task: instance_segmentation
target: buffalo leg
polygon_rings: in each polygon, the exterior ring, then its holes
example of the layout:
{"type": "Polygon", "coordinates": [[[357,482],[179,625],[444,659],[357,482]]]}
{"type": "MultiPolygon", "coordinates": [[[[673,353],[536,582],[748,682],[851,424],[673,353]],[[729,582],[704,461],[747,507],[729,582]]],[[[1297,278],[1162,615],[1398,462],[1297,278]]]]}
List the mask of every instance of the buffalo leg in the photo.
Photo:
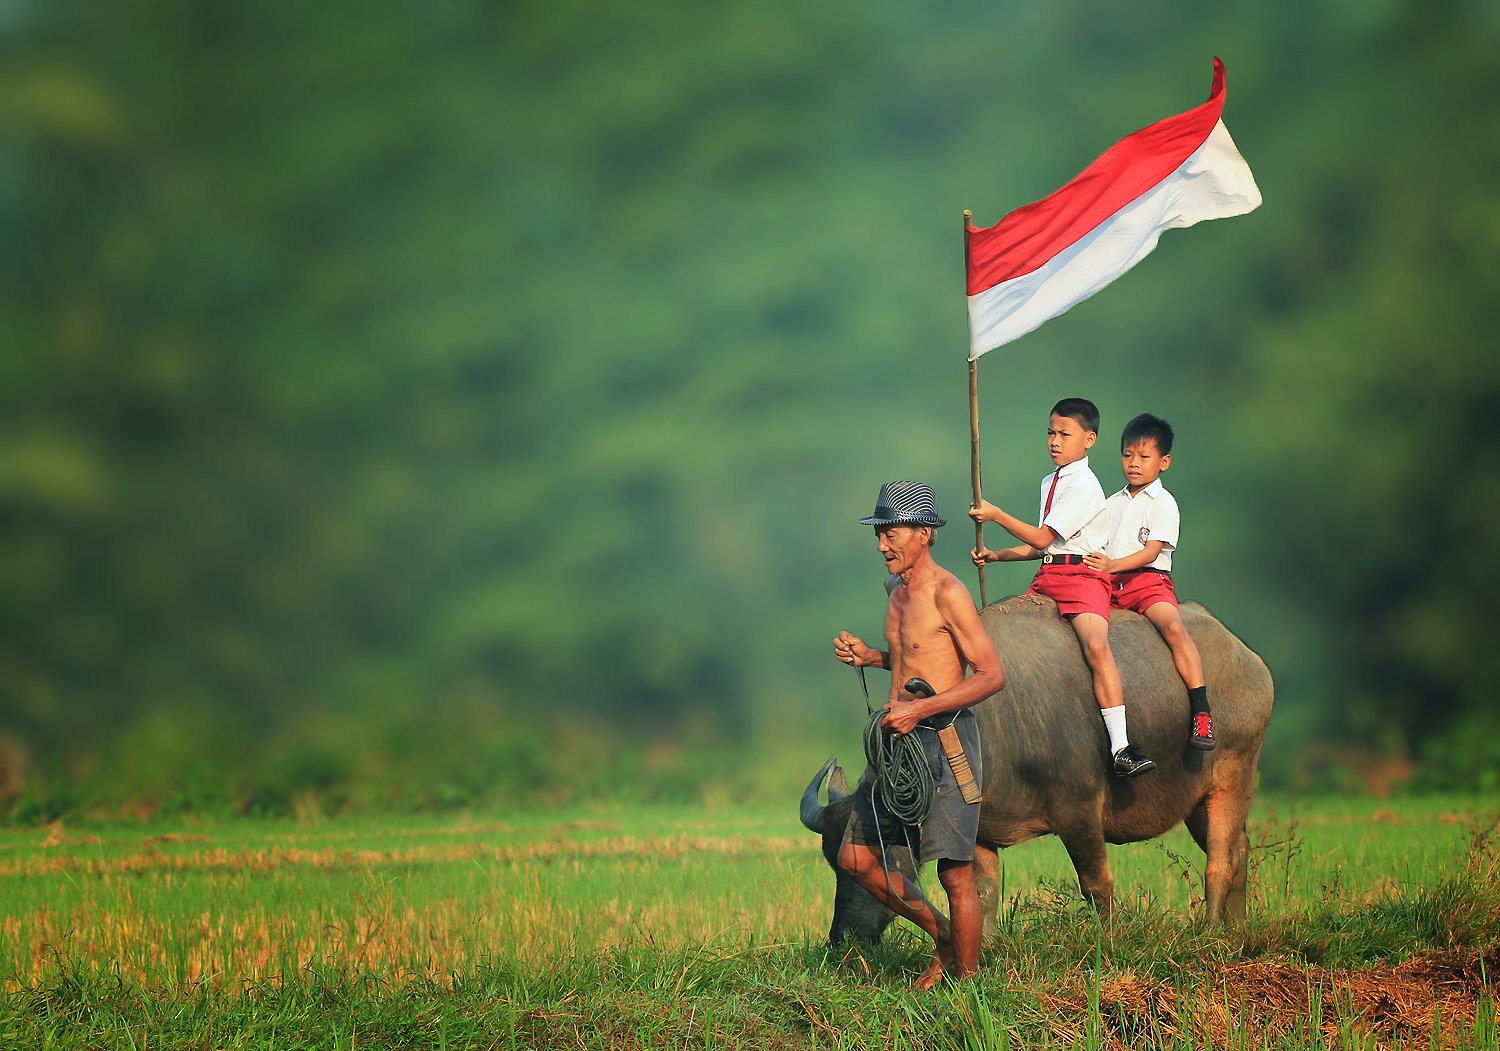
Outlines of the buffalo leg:
{"type": "Polygon", "coordinates": [[[1231,790],[1212,794],[1207,801],[1207,832],[1205,878],[1207,918],[1212,922],[1222,919],[1227,909],[1231,917],[1237,919],[1244,916],[1248,845],[1245,825],[1249,804],[1249,792],[1231,790]]]}
{"type": "Polygon", "coordinates": [[[1243,920],[1246,910],[1246,901],[1248,870],[1248,835],[1245,827],[1242,823],[1231,849],[1232,871],[1229,885],[1225,900],[1225,906],[1230,918],[1237,920],[1243,920]]]}
{"type": "Polygon", "coordinates": [[[999,882],[999,859],[996,849],[977,842],[974,847],[973,868],[974,881],[977,890],[980,912],[983,922],[983,938],[986,943],[998,936],[999,882]]]}
{"type": "Polygon", "coordinates": [[[1184,823],[1198,847],[1205,853],[1205,886],[1208,878],[1206,861],[1209,851],[1209,820],[1207,799],[1199,801],[1185,819],[1184,823]]]}
{"type": "Polygon", "coordinates": [[[1102,817],[1095,813],[1094,820],[1084,824],[1059,829],[1057,834],[1064,844],[1077,873],[1082,894],[1106,919],[1112,914],[1113,882],[1103,836],[1102,817]]]}
{"type": "Polygon", "coordinates": [[[1208,849],[1208,818],[1206,802],[1201,799],[1184,820],[1184,824],[1190,833],[1197,846],[1206,854],[1208,849]]]}

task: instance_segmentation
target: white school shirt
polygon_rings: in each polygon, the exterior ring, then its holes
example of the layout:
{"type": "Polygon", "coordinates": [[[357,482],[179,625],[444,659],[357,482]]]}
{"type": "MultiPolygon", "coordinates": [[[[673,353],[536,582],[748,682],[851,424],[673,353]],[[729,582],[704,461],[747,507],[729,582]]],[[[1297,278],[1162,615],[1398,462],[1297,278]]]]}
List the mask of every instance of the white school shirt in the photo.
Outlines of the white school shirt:
{"type": "Polygon", "coordinates": [[[1158,478],[1132,498],[1127,486],[1107,499],[1111,537],[1107,551],[1110,558],[1119,559],[1141,551],[1151,539],[1162,541],[1164,545],[1158,556],[1148,567],[1170,573],[1173,552],[1178,543],[1180,530],[1180,515],[1177,503],[1158,478]]]}
{"type": "Polygon", "coordinates": [[[1048,493],[1052,488],[1053,476],[1057,474],[1057,484],[1053,497],[1050,513],[1039,513],[1039,524],[1051,527],[1059,538],[1043,550],[1047,554],[1072,554],[1081,555],[1104,550],[1110,538],[1108,513],[1102,487],[1088,465],[1088,458],[1084,457],[1045,475],[1041,482],[1039,512],[1045,512],[1048,493]]]}

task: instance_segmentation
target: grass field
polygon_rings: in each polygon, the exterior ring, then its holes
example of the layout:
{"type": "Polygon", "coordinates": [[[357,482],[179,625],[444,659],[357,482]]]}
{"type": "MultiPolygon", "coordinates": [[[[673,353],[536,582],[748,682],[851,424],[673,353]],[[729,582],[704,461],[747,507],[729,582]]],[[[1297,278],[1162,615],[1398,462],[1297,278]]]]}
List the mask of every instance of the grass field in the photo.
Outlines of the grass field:
{"type": "Polygon", "coordinates": [[[794,793],[784,807],[752,809],[623,808],[486,817],[65,827],[0,830],[0,1048],[504,1048],[1495,1047],[1500,964],[1500,798],[1260,802],[1252,814],[1251,918],[1237,929],[1201,925],[1201,855],[1181,830],[1156,843],[1110,848],[1121,908],[1104,928],[1080,902],[1062,847],[1051,838],[1006,851],[1002,935],[986,947],[980,978],[923,995],[907,991],[929,951],[913,930],[895,926],[879,949],[830,953],[824,945],[833,885],[813,838],[797,824],[794,793]]]}

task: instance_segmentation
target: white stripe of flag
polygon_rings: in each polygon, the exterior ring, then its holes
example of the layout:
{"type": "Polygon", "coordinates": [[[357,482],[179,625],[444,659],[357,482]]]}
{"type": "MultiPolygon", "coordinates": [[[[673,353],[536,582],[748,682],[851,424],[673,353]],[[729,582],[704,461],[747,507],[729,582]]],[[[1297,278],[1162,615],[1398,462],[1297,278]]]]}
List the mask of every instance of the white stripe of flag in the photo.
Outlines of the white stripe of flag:
{"type": "Polygon", "coordinates": [[[1119,141],[1070,182],[1046,198],[1013,211],[993,227],[969,229],[967,278],[972,360],[1027,333],[1098,292],[1153,251],[1163,230],[1192,226],[1201,221],[1246,214],[1263,200],[1252,174],[1220,118],[1225,95],[1225,70],[1217,57],[1209,101],[1182,114],[1164,119],[1119,141]]]}

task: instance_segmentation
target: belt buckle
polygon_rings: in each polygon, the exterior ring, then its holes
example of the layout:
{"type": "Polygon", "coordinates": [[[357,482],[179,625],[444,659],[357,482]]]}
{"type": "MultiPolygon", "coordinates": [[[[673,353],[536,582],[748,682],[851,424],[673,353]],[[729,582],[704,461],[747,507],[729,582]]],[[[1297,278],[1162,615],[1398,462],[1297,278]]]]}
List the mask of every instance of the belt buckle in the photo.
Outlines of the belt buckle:
{"type": "Polygon", "coordinates": [[[1042,559],[1043,564],[1046,565],[1054,564],[1056,561],[1056,556],[1050,553],[1044,555],[1042,559]]]}

